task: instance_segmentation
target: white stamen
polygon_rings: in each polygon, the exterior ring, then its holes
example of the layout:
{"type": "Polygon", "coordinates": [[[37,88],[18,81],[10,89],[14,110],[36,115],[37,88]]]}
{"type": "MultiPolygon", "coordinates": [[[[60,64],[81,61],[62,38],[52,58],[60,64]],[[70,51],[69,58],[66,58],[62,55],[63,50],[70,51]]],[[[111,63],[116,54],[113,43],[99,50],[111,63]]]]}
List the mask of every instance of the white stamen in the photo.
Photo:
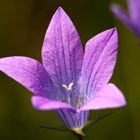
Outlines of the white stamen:
{"type": "Polygon", "coordinates": [[[73,82],[69,83],[69,85],[63,84],[62,83],[62,88],[63,86],[66,90],[70,91],[72,88],[74,84],[73,82]]]}
{"type": "Polygon", "coordinates": [[[71,91],[74,84],[72,81],[71,83],[68,84],[70,85],[62,84],[62,88],[63,86],[67,91],[67,100],[70,105],[71,100],[70,95],[71,92],[69,91],[71,91]]]}
{"type": "Polygon", "coordinates": [[[68,90],[71,90],[74,84],[75,83],[71,82],[68,87],[68,90]]]}
{"type": "Polygon", "coordinates": [[[81,106],[81,103],[83,99],[83,98],[79,96],[77,103],[76,109],[77,108],[78,110],[81,106]]]}
{"type": "Polygon", "coordinates": [[[66,84],[62,84],[62,88],[63,87],[66,89],[68,89],[68,86],[66,84]]]}

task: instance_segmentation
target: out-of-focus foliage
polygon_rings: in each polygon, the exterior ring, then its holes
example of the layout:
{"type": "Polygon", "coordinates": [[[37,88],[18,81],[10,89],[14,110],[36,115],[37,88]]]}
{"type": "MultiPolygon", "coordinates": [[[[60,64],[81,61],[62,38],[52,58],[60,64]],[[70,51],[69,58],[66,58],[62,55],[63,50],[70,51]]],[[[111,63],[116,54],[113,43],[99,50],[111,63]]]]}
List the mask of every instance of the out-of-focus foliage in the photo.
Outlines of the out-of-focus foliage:
{"type": "MultiPolygon", "coordinates": [[[[108,0],[91,0],[83,1],[77,0],[73,1],[51,0],[0,0],[0,57],[18,55],[29,56],[40,60],[40,52],[45,32],[50,20],[56,9],[60,6],[64,8],[73,21],[80,35],[84,45],[88,39],[102,31],[112,27],[117,26],[119,33],[119,51],[118,60],[112,80],[124,93],[127,99],[128,105],[124,108],[113,110],[92,111],[89,119],[92,119],[94,116],[113,111],[113,115],[99,122],[86,130],[87,137],[84,139],[105,140],[140,140],[139,130],[140,132],[140,90],[139,86],[140,72],[140,48],[139,41],[127,28],[114,18],[109,9],[110,2],[116,2],[125,7],[126,5],[125,1],[117,0],[112,1],[108,0]]],[[[53,139],[68,139],[66,140],[77,139],[72,135],[73,134],[46,130],[39,127],[44,124],[58,126],[62,124],[54,112],[44,112],[33,109],[30,102],[31,93],[14,81],[0,72],[0,140],[21,140],[30,139],[34,140],[53,139]]]]}

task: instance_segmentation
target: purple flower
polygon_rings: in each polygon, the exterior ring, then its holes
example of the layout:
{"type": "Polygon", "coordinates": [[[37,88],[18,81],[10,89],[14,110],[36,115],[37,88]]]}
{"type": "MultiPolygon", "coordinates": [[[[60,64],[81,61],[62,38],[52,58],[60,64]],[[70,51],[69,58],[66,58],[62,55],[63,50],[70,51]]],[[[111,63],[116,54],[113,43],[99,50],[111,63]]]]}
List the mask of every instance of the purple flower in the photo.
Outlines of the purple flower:
{"type": "Polygon", "coordinates": [[[128,4],[128,6],[129,14],[128,14],[117,4],[112,4],[111,7],[112,12],[114,13],[117,18],[121,21],[129,28],[139,37],[140,37],[140,0],[127,0],[128,4]]]}
{"type": "Polygon", "coordinates": [[[77,32],[72,22],[68,16],[63,10],[62,8],[58,8],[58,9],[53,16],[46,33],[42,49],[42,64],[36,60],[28,57],[15,56],[11,57],[1,58],[0,61],[0,70],[21,84],[29,90],[35,94],[32,98],[32,102],[33,106],[37,109],[44,110],[55,110],[66,126],[76,131],[82,129],[87,120],[89,114],[89,110],[94,110],[120,107],[126,104],[124,97],[121,92],[114,84],[108,83],[112,75],[114,67],[116,62],[118,47],[118,41],[117,32],[115,28],[105,31],[99,34],[88,41],[85,47],[85,55],[83,50],[81,41],[77,32]]]}

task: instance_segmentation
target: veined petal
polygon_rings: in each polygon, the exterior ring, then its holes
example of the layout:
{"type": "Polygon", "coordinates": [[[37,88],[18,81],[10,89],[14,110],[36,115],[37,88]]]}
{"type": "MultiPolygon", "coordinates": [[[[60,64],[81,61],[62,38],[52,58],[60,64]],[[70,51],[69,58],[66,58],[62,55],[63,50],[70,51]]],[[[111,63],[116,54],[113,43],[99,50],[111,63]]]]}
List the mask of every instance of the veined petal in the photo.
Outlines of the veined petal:
{"type": "Polygon", "coordinates": [[[46,33],[43,45],[42,51],[42,55],[43,63],[54,84],[58,86],[59,91],[62,87],[63,89],[62,84],[64,84],[68,85],[72,82],[75,82],[77,78],[78,77],[82,66],[83,56],[83,51],[81,42],[78,34],[72,22],[68,16],[64,11],[62,8],[58,8],[58,9],[53,16],[46,33]]]}
{"type": "Polygon", "coordinates": [[[38,96],[33,96],[31,100],[32,100],[32,104],[34,107],[35,108],[41,110],[55,110],[59,117],[67,127],[69,127],[73,129],[78,128],[82,128],[87,121],[87,120],[89,113],[88,111],[83,111],[76,113],[76,110],[70,105],[66,103],[59,101],[50,100],[50,99],[38,96]]]}
{"type": "Polygon", "coordinates": [[[139,31],[136,27],[135,24],[125,11],[117,4],[112,4],[111,9],[114,14],[119,20],[123,22],[123,24],[125,24],[129,29],[130,27],[130,30],[134,32],[136,35],[140,36],[140,32],[139,31]]]}
{"type": "Polygon", "coordinates": [[[100,92],[95,93],[95,94],[92,99],[88,102],[82,107],[77,111],[80,112],[78,111],[88,110],[96,110],[100,109],[113,108],[121,107],[127,104],[126,103],[126,102],[124,97],[120,90],[114,85],[113,84],[109,84],[107,85],[100,90],[98,91],[100,92]]]}
{"type": "Polygon", "coordinates": [[[77,113],[75,109],[75,111],[68,109],[59,109],[57,110],[56,111],[56,112],[59,117],[67,127],[72,128],[73,130],[75,129],[82,128],[87,121],[89,113],[89,111],[82,111],[77,113]]]}
{"type": "Polygon", "coordinates": [[[59,101],[57,101],[51,100],[45,97],[35,96],[33,96],[31,100],[32,100],[32,104],[34,107],[35,108],[41,110],[53,110],[63,108],[67,108],[68,110],[68,108],[73,110],[73,109],[69,104],[59,101]]]}
{"type": "Polygon", "coordinates": [[[41,64],[37,61],[31,58],[25,57],[13,56],[15,57],[11,57],[1,58],[0,61],[0,71],[4,72],[4,73],[18,82],[32,92],[37,95],[48,96],[50,97],[52,92],[52,91],[49,90],[52,89],[52,86],[48,75],[45,69],[42,64],[41,64]]]}
{"type": "Polygon", "coordinates": [[[129,13],[131,17],[131,18],[135,25],[138,25],[136,26],[140,28],[140,23],[139,25],[140,17],[140,0],[128,0],[128,5],[129,13]]]}
{"type": "MultiPolygon", "coordinates": [[[[96,92],[101,88],[107,84],[111,77],[113,72],[116,61],[118,48],[118,40],[117,31],[114,27],[113,29],[108,30],[101,33],[89,40],[86,45],[84,59],[82,70],[82,73],[80,81],[82,89],[80,90],[87,96],[85,97],[90,99],[94,94],[96,92]]],[[[87,100],[89,99],[85,99],[87,100]]]]}

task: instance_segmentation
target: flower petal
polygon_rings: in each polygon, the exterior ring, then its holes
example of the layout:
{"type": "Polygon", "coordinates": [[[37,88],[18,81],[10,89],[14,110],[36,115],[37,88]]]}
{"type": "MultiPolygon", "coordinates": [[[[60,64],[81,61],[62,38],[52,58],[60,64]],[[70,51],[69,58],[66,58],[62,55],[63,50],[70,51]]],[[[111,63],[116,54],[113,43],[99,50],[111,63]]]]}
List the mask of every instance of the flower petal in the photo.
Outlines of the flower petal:
{"type": "Polygon", "coordinates": [[[139,20],[140,22],[140,0],[128,0],[128,5],[129,13],[131,17],[131,18],[135,24],[139,27],[140,27],[139,20]]]}
{"type": "Polygon", "coordinates": [[[82,128],[87,121],[89,113],[89,111],[82,111],[77,113],[75,109],[75,111],[67,109],[59,109],[57,110],[56,111],[56,112],[59,117],[67,127],[74,129],[82,128]]]}
{"type": "Polygon", "coordinates": [[[37,61],[31,58],[25,57],[13,56],[15,57],[11,57],[1,58],[0,61],[0,70],[10,77],[12,78],[24,86],[29,90],[35,94],[38,95],[47,96],[51,93],[50,89],[52,89],[50,80],[46,71],[42,64],[41,64],[37,61]]]}
{"type": "MultiPolygon", "coordinates": [[[[83,65],[82,70],[82,75],[80,81],[82,89],[81,90],[82,93],[85,93],[86,98],[89,98],[90,99],[94,94],[96,92],[101,88],[107,84],[111,77],[113,72],[116,61],[117,55],[118,45],[118,41],[117,30],[114,28],[103,32],[92,38],[92,39],[87,42],[86,47],[83,65]]],[[[85,99],[87,100],[89,99],[85,99]]]]}
{"type": "Polygon", "coordinates": [[[80,112],[78,111],[88,110],[96,110],[100,109],[113,108],[121,107],[127,104],[126,103],[126,102],[124,97],[120,90],[114,85],[113,84],[109,84],[104,87],[98,92],[93,96],[93,98],[82,107],[77,111],[80,112]]]}
{"type": "Polygon", "coordinates": [[[130,27],[130,30],[134,32],[136,35],[140,36],[140,32],[139,31],[136,27],[131,19],[132,18],[129,18],[127,13],[117,4],[112,4],[111,9],[114,14],[119,20],[123,22],[123,24],[125,24],[129,29],[130,27]]]}
{"type": "Polygon", "coordinates": [[[33,96],[31,100],[32,100],[32,104],[34,107],[35,108],[41,110],[51,110],[63,108],[68,108],[73,110],[73,108],[68,104],[63,102],[51,100],[45,97],[46,98],[38,96],[33,96]]]}
{"type": "Polygon", "coordinates": [[[67,85],[72,82],[75,82],[78,76],[82,66],[83,56],[83,51],[81,42],[78,34],[72,22],[68,16],[64,11],[62,8],[58,8],[58,9],[53,16],[46,33],[43,45],[42,51],[42,55],[43,63],[54,84],[59,85],[58,90],[62,88],[62,84],[67,84],[67,85]]]}

